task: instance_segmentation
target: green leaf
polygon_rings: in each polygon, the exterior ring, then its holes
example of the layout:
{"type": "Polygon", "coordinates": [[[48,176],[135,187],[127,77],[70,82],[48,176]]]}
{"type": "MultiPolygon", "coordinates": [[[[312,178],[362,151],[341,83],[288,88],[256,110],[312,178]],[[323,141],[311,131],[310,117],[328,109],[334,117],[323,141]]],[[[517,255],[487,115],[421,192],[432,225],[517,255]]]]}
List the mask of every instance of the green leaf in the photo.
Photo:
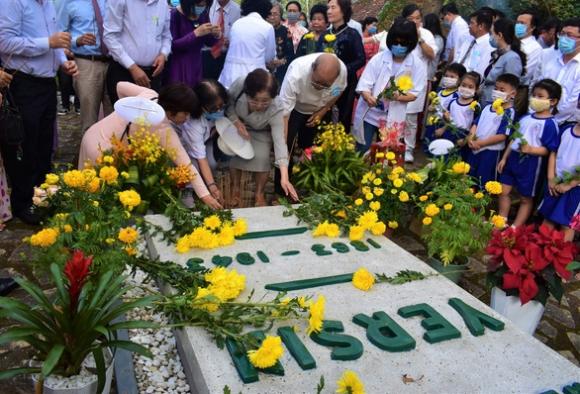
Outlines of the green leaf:
{"type": "Polygon", "coordinates": [[[64,351],[65,347],[61,344],[58,344],[53,346],[53,347],[48,354],[45,359],[42,366],[42,372],[41,372],[44,377],[49,376],[54,369],[58,363],[64,351]]]}
{"type": "Polygon", "coordinates": [[[151,358],[153,357],[152,353],[146,348],[140,345],[130,341],[122,340],[118,340],[116,341],[111,341],[107,343],[107,346],[114,348],[116,347],[140,354],[146,357],[151,358]]]}
{"type": "Polygon", "coordinates": [[[97,371],[98,380],[97,393],[101,394],[104,388],[106,381],[106,368],[105,361],[103,353],[103,349],[100,347],[92,351],[92,353],[94,358],[97,371]]]}
{"type": "Polygon", "coordinates": [[[0,380],[10,379],[14,377],[19,375],[36,373],[40,372],[40,368],[32,368],[25,367],[21,368],[17,368],[1,371],[0,372],[0,380]]]}
{"type": "Polygon", "coordinates": [[[572,272],[580,270],[580,262],[576,261],[573,261],[567,265],[566,268],[568,271],[572,272]]]}
{"type": "Polygon", "coordinates": [[[39,333],[40,330],[36,328],[26,328],[18,327],[16,328],[12,328],[8,330],[0,336],[0,345],[10,342],[24,339],[29,336],[34,334],[39,333]]]}
{"type": "Polygon", "coordinates": [[[70,302],[68,294],[65,289],[64,282],[62,274],[61,269],[58,265],[53,263],[50,267],[51,272],[52,272],[59,295],[65,305],[68,307],[70,302]]]}
{"type": "Polygon", "coordinates": [[[109,327],[109,330],[114,331],[121,329],[141,329],[158,328],[161,326],[157,323],[146,321],[127,321],[114,324],[109,327]]]}

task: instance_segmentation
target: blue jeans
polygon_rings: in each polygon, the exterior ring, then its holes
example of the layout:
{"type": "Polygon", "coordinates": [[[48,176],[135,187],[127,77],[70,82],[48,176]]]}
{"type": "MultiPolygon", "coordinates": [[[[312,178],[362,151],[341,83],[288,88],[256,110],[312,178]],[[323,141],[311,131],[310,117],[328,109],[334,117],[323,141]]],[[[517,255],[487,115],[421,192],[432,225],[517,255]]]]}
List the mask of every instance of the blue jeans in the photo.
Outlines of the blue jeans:
{"type": "Polygon", "coordinates": [[[364,145],[357,142],[356,147],[357,151],[364,154],[365,152],[369,150],[373,140],[374,135],[378,134],[378,127],[373,125],[366,122],[364,122],[363,126],[365,143],[364,145]]]}

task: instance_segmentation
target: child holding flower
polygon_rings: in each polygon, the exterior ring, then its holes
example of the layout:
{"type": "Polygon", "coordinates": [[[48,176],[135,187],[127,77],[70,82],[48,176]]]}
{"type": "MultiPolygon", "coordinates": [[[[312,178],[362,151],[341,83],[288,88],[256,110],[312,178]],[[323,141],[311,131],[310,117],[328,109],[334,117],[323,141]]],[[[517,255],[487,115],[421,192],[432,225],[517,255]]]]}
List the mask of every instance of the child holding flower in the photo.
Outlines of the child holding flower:
{"type": "MultiPolygon", "coordinates": [[[[519,132],[515,133],[498,166],[499,180],[502,184],[502,191],[499,201],[499,214],[504,217],[508,216],[511,204],[510,192],[514,186],[521,196],[521,200],[517,215],[513,225],[518,226],[525,224],[531,214],[533,207],[533,198],[536,194],[538,182],[540,180],[543,158],[551,152],[556,152],[558,145],[558,126],[553,116],[556,111],[556,107],[561,96],[562,89],[559,84],[552,80],[544,79],[534,85],[530,105],[534,112],[521,118],[519,122],[519,132]],[[516,151],[520,154],[512,154],[516,151]]],[[[513,93],[507,96],[513,98],[513,93]]]]}
{"type": "MultiPolygon", "coordinates": [[[[505,148],[505,143],[510,133],[510,124],[514,123],[515,111],[512,107],[512,101],[508,100],[500,103],[486,105],[479,116],[475,120],[467,139],[468,143],[467,161],[470,165],[470,170],[469,174],[479,182],[480,188],[488,182],[497,179],[497,166],[501,157],[501,153],[505,148]]],[[[516,94],[519,83],[519,79],[515,76],[511,74],[503,74],[498,77],[495,83],[495,88],[511,97],[516,94]]]]}

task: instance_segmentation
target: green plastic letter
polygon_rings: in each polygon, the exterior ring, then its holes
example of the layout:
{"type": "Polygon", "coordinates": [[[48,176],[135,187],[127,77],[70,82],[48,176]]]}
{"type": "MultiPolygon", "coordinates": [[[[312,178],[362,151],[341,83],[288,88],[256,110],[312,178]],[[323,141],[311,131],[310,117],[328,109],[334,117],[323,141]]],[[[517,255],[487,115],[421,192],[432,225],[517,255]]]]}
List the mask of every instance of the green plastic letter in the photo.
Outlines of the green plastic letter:
{"type": "Polygon", "coordinates": [[[463,318],[469,330],[473,336],[478,336],[483,335],[486,327],[487,327],[495,331],[500,331],[504,329],[504,323],[468,305],[458,298],[451,298],[448,302],[463,318]]]}
{"type": "Polygon", "coordinates": [[[398,310],[399,315],[405,318],[416,316],[420,316],[424,317],[421,323],[422,327],[426,329],[426,331],[423,337],[428,343],[435,343],[460,337],[461,335],[460,331],[430,306],[424,303],[420,304],[403,307],[398,310]]]}
{"type": "Polygon", "coordinates": [[[306,370],[316,368],[316,362],[311,354],[296,334],[293,328],[287,326],[278,328],[277,333],[281,338],[286,347],[290,352],[293,357],[303,370],[306,370]]]}
{"type": "Polygon", "coordinates": [[[357,338],[343,334],[336,334],[344,331],[343,324],[339,321],[324,320],[322,331],[319,333],[312,333],[310,336],[313,341],[324,346],[333,347],[331,354],[331,360],[355,360],[361,357],[363,352],[363,345],[357,338]]]}
{"type": "Polygon", "coordinates": [[[411,350],[415,348],[416,342],[411,336],[383,311],[373,313],[372,318],[363,314],[358,314],[353,317],[353,322],[367,329],[367,337],[371,343],[384,350],[392,352],[398,352],[411,350]]]}

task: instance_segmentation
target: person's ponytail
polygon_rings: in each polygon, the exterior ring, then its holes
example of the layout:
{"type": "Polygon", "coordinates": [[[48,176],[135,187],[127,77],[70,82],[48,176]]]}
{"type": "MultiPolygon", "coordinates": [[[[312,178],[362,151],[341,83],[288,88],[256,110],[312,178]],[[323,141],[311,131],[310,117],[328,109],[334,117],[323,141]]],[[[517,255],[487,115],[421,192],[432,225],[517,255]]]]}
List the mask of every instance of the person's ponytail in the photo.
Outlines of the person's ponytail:
{"type": "Polygon", "coordinates": [[[525,54],[521,48],[521,43],[519,39],[515,36],[515,28],[514,24],[510,19],[506,18],[499,18],[494,22],[493,27],[495,34],[501,33],[504,39],[514,52],[517,53],[520,58],[522,65],[522,75],[526,74],[526,67],[527,59],[525,54]]]}

